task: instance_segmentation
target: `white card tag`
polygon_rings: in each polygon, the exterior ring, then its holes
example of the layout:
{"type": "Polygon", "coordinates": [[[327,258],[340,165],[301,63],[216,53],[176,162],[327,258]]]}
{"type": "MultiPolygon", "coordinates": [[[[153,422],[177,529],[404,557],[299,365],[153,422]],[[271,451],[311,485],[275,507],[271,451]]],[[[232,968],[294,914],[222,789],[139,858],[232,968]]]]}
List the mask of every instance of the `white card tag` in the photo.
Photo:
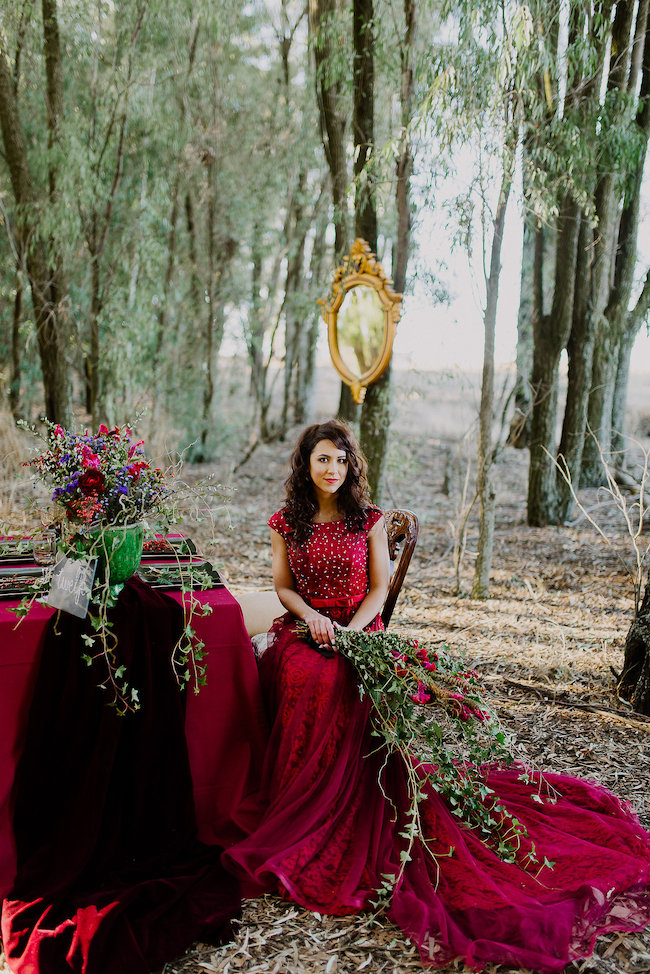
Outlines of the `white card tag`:
{"type": "Polygon", "coordinates": [[[97,564],[97,558],[88,558],[72,559],[62,555],[57,561],[53,569],[50,587],[47,596],[44,600],[48,605],[67,612],[79,618],[85,618],[87,611],[97,564]]]}

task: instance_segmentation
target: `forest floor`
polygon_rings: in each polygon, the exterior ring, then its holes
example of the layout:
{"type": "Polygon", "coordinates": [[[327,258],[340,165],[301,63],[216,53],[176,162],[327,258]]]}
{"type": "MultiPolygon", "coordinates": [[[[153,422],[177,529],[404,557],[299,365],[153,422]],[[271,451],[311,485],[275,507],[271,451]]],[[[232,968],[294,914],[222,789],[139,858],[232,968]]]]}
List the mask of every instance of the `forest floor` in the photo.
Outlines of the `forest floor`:
{"type": "MultiPolygon", "coordinates": [[[[383,507],[407,507],[420,518],[420,538],[390,627],[394,630],[445,643],[482,675],[493,709],[516,736],[521,756],[539,768],[567,772],[600,782],[633,805],[645,827],[650,829],[650,718],[637,717],[615,694],[615,673],[621,670],[625,637],[633,617],[634,596],[628,566],[634,564],[634,548],[621,517],[606,492],[591,490],[579,493],[581,503],[608,538],[600,536],[579,509],[569,527],[536,529],[526,526],[527,453],[505,448],[497,462],[497,517],[490,598],[479,602],[455,591],[454,536],[460,521],[467,457],[473,455],[472,435],[466,435],[475,413],[463,385],[443,378],[416,377],[397,398],[388,486],[383,507]]],[[[316,915],[271,895],[247,902],[233,942],[219,949],[199,944],[164,969],[165,974],[223,974],[265,972],[276,974],[379,972],[394,974],[423,971],[416,950],[391,923],[362,916],[335,918],[316,915]]],[[[235,488],[228,515],[219,511],[215,548],[210,554],[235,592],[272,587],[267,517],[282,504],[282,482],[287,471],[289,443],[259,446],[234,475],[219,467],[188,470],[191,479],[212,471],[235,488]]],[[[598,941],[594,957],[568,966],[571,972],[650,972],[650,933],[606,935],[598,941]]],[[[477,521],[472,516],[460,577],[462,590],[471,588],[477,521]]],[[[646,384],[631,424],[643,433],[648,416],[641,416],[646,384]]],[[[207,527],[198,523],[187,530],[207,544],[207,527]]],[[[640,541],[647,546],[650,534],[647,527],[640,541]]],[[[640,438],[641,447],[650,448],[648,438],[640,438]]]]}

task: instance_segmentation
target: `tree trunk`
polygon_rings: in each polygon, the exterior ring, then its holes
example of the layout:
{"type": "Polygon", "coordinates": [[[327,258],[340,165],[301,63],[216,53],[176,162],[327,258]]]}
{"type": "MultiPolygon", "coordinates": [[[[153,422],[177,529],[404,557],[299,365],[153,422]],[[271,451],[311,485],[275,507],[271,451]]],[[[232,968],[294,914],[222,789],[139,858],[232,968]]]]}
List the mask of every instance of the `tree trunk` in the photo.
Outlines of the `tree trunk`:
{"type": "Polygon", "coordinates": [[[211,412],[214,393],[215,338],[215,324],[219,312],[217,308],[217,274],[222,272],[217,270],[216,255],[216,171],[216,160],[211,156],[206,165],[206,184],[207,206],[206,217],[207,259],[206,304],[204,312],[203,345],[203,363],[202,417],[200,436],[201,451],[200,460],[205,461],[208,457],[207,440],[211,427],[211,412]]]}
{"type": "MultiPolygon", "coordinates": [[[[594,238],[589,313],[595,332],[592,378],[581,467],[571,471],[574,481],[586,486],[597,486],[606,483],[604,464],[609,462],[611,447],[611,421],[619,343],[622,336],[622,326],[629,299],[629,290],[620,275],[627,275],[626,260],[620,261],[620,245],[616,268],[614,261],[617,225],[621,226],[619,215],[621,190],[619,177],[611,163],[599,177],[594,197],[597,225],[594,238]],[[614,286],[612,288],[612,270],[615,266],[614,286]],[[613,292],[619,291],[618,297],[612,302],[613,292]]],[[[621,124],[624,119],[623,97],[629,81],[636,89],[636,75],[630,73],[633,45],[636,35],[634,28],[635,3],[618,2],[612,28],[611,50],[607,83],[608,95],[616,98],[611,104],[621,124]]],[[[637,19],[642,19],[644,34],[648,3],[643,0],[636,10],[637,19]]],[[[637,93],[630,90],[629,95],[633,96],[637,93]]]]}
{"type": "Polygon", "coordinates": [[[167,242],[167,258],[162,297],[157,315],[156,332],[156,340],[152,365],[153,383],[151,391],[150,436],[153,436],[157,423],[157,412],[160,396],[159,384],[161,385],[159,374],[160,360],[167,328],[169,299],[176,260],[177,233],[178,225],[180,170],[177,166],[177,170],[171,190],[171,203],[170,224],[167,242]]]}
{"type": "Polygon", "coordinates": [[[504,171],[496,211],[494,216],[489,275],[486,290],[486,303],[484,315],[484,346],[479,427],[477,491],[479,503],[479,533],[477,557],[472,592],[472,598],[486,598],[489,593],[489,584],[492,559],[496,500],[496,494],[493,478],[492,428],[494,405],[494,362],[496,321],[501,264],[501,252],[504,228],[512,180],[519,126],[509,127],[506,134],[504,171]]]}
{"type": "Polygon", "coordinates": [[[285,435],[288,427],[294,378],[298,363],[303,311],[301,304],[301,294],[304,283],[305,248],[309,219],[305,217],[304,195],[306,189],[307,173],[306,168],[301,167],[298,177],[296,189],[292,196],[285,224],[285,240],[287,247],[287,264],[284,303],[285,329],[285,347],[283,385],[283,404],[279,431],[281,436],[285,435]]]}
{"type": "Polygon", "coordinates": [[[374,180],[371,169],[374,149],[374,23],[373,0],[353,0],[353,32],[354,48],[353,71],[353,114],[355,205],[355,236],[364,239],[375,254],[377,247],[377,221],[374,180]]]}
{"type": "Polygon", "coordinates": [[[532,526],[541,526],[557,522],[558,516],[555,482],[555,429],[557,412],[559,359],[570,335],[573,312],[576,257],[579,232],[579,210],[577,204],[568,195],[563,200],[558,219],[554,295],[549,315],[543,315],[543,240],[539,227],[536,232],[536,243],[533,310],[534,348],[532,377],[533,405],[531,432],[527,511],[528,523],[532,526]]]}
{"type": "MultiPolygon", "coordinates": [[[[294,424],[303,424],[311,420],[313,413],[313,404],[316,376],[315,371],[316,351],[320,326],[322,320],[320,311],[316,310],[310,314],[306,325],[298,329],[297,361],[292,406],[294,424]]],[[[317,205],[314,237],[310,261],[309,278],[311,293],[319,293],[325,285],[326,232],[329,219],[326,205],[322,205],[327,197],[322,193],[317,205]]]]}
{"type": "MultiPolygon", "coordinates": [[[[353,32],[354,50],[353,73],[353,130],[355,153],[355,236],[366,241],[374,254],[377,250],[377,225],[376,204],[373,179],[365,167],[370,166],[374,145],[374,43],[373,0],[353,0],[353,32]]],[[[361,411],[360,426],[360,442],[369,464],[369,482],[375,503],[380,503],[383,484],[383,468],[390,424],[390,368],[368,388],[361,411]]],[[[348,387],[341,388],[339,416],[354,422],[360,414],[348,387]]]]}
{"type": "Polygon", "coordinates": [[[98,410],[99,402],[100,364],[100,350],[99,319],[102,307],[99,256],[91,251],[90,256],[90,277],[91,278],[89,320],[90,347],[86,373],[89,381],[88,398],[87,396],[88,409],[92,417],[93,426],[96,428],[99,421],[98,410]]]}
{"type": "MultiPolygon", "coordinates": [[[[401,77],[400,97],[401,117],[400,148],[396,161],[396,199],[397,221],[396,245],[393,256],[393,276],[395,289],[399,294],[405,291],[411,239],[410,189],[412,162],[409,128],[413,109],[413,54],[416,32],[416,0],[404,0],[404,35],[400,45],[401,77]]],[[[368,476],[372,495],[377,505],[382,503],[385,480],[391,413],[391,365],[383,375],[368,388],[362,409],[360,425],[361,444],[368,459],[368,476]]],[[[372,232],[372,222],[365,223],[363,210],[357,213],[357,236],[372,232]]],[[[363,8],[367,24],[372,16],[372,6],[365,3],[363,8]]],[[[376,242],[364,237],[376,253],[376,242]]],[[[373,53],[371,48],[365,55],[372,59],[373,53]]],[[[369,30],[364,37],[369,44],[369,30]]],[[[355,141],[358,136],[355,125],[355,141]]]]}
{"type": "Polygon", "coordinates": [[[627,329],[621,340],[618,350],[618,357],[612,407],[612,432],[611,449],[615,466],[622,467],[624,462],[626,446],[626,417],[627,395],[630,371],[631,355],[636,338],[636,329],[627,329]]]}
{"type": "Polygon", "coordinates": [[[617,692],[622,698],[631,702],[635,711],[650,717],[650,576],[647,581],[643,599],[628,632],[625,645],[624,667],[618,681],[617,692]]]}
{"type": "Polygon", "coordinates": [[[385,463],[391,416],[391,364],[386,370],[379,380],[368,387],[361,414],[360,427],[360,442],[368,462],[368,480],[374,504],[382,505],[385,480],[385,463]]]}
{"type": "Polygon", "coordinates": [[[9,403],[14,420],[18,421],[21,417],[21,378],[20,369],[22,344],[20,340],[20,328],[22,320],[22,306],[23,290],[20,275],[16,272],[16,286],[13,309],[11,337],[11,371],[9,387],[9,403]]]}
{"type": "Polygon", "coordinates": [[[575,477],[581,471],[589,394],[591,385],[594,339],[593,323],[588,311],[590,281],[589,264],[593,231],[583,214],[580,220],[580,228],[576,260],[573,317],[571,334],[567,343],[568,363],[568,379],[567,394],[558,459],[559,468],[556,474],[556,484],[558,511],[558,519],[562,522],[568,521],[572,515],[574,500],[572,490],[578,487],[575,477]],[[571,475],[571,484],[567,483],[565,475],[571,475]]]}
{"type": "Polygon", "coordinates": [[[517,449],[523,449],[529,445],[532,401],[530,382],[532,369],[533,343],[532,307],[533,303],[532,283],[534,256],[534,217],[525,213],[523,223],[522,262],[520,281],[520,293],[517,324],[516,377],[514,404],[514,413],[509,429],[508,444],[517,449]]]}
{"type": "Polygon", "coordinates": [[[26,269],[30,285],[43,382],[45,415],[52,421],[67,426],[69,421],[69,371],[65,356],[66,322],[58,294],[52,283],[52,276],[46,246],[39,229],[35,206],[36,198],[28,165],[26,148],[8,56],[0,35],[0,121],[7,165],[9,169],[15,203],[20,215],[17,229],[20,252],[25,254],[26,269]]]}
{"type": "Polygon", "coordinates": [[[588,406],[587,427],[585,434],[583,461],[579,481],[582,486],[601,486],[607,483],[606,473],[604,467],[611,463],[611,419],[618,359],[619,343],[613,334],[608,321],[603,316],[597,333],[592,374],[592,383],[588,406]]]}

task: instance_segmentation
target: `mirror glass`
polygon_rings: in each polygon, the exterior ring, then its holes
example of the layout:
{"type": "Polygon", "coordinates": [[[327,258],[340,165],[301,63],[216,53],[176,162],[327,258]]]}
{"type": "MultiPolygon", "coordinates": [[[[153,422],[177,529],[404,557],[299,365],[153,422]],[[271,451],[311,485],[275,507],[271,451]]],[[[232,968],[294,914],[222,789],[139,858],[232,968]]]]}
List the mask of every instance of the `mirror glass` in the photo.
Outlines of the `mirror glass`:
{"type": "Polygon", "coordinates": [[[338,312],[337,333],[339,353],[346,367],[355,375],[361,376],[367,373],[380,357],[384,343],[385,311],[376,290],[368,286],[355,286],[348,291],[338,312]]]}

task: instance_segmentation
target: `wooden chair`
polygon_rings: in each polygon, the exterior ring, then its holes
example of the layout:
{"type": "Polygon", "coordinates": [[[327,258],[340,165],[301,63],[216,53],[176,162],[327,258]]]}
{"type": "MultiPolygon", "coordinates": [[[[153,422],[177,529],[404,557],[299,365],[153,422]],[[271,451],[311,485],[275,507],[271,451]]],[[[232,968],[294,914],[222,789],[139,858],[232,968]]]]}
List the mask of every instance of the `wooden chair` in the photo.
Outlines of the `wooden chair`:
{"type": "MultiPolygon", "coordinates": [[[[391,510],[385,512],[391,570],[391,577],[387,596],[381,614],[384,625],[388,626],[410,562],[417,540],[419,527],[416,515],[406,510],[391,510]]],[[[274,620],[286,612],[274,590],[266,590],[234,594],[241,607],[245,625],[250,638],[267,633],[274,620]]]]}
{"type": "Polygon", "coordinates": [[[419,530],[418,517],[409,510],[386,510],[385,516],[388,538],[389,553],[391,564],[391,577],[387,596],[381,614],[384,625],[387,629],[417,542],[419,530]]]}

